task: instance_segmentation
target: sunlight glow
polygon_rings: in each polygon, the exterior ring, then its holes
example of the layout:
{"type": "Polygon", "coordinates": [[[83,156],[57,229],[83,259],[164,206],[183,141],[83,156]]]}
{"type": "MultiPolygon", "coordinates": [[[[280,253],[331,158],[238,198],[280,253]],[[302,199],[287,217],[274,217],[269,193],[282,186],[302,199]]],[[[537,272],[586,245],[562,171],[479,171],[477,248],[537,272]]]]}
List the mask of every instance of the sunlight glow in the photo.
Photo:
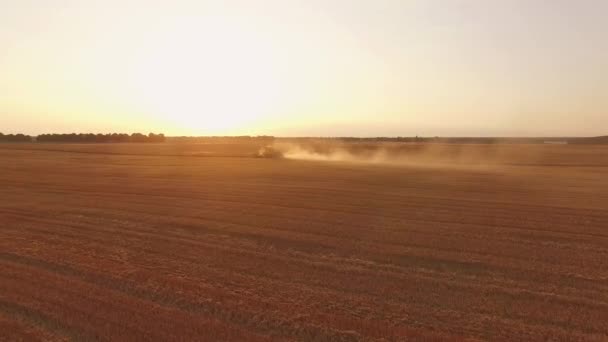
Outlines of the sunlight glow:
{"type": "Polygon", "coordinates": [[[47,133],[144,131],[180,135],[375,136],[538,136],[603,135],[608,125],[606,83],[608,72],[607,1],[589,1],[584,5],[574,1],[546,2],[538,1],[352,0],[189,0],[155,1],[133,0],[76,1],[0,0],[0,47],[0,129],[32,134],[47,133]]]}
{"type": "Polygon", "coordinates": [[[278,63],[274,60],[272,47],[253,33],[221,21],[207,21],[203,27],[195,31],[187,25],[178,26],[173,32],[166,32],[133,58],[133,72],[130,77],[136,101],[144,106],[146,111],[182,131],[189,131],[201,134],[241,134],[274,109],[280,102],[280,81],[278,63]]]}

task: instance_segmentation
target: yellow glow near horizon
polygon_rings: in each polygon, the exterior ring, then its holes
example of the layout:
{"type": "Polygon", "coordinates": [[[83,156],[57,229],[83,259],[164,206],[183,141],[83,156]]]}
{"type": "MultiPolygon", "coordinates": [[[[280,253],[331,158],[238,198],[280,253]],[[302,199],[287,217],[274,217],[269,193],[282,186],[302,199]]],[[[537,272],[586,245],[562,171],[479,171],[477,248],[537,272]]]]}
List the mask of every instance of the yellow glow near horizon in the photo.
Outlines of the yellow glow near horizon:
{"type": "Polygon", "coordinates": [[[160,121],[168,123],[180,131],[200,132],[198,134],[238,134],[248,129],[264,116],[271,114],[281,102],[281,81],[273,47],[253,32],[246,32],[245,28],[217,20],[209,20],[201,27],[193,27],[175,25],[172,31],[156,36],[154,42],[143,48],[136,55],[131,56],[132,64],[129,77],[133,91],[133,101],[148,113],[157,117],[160,121]]]}

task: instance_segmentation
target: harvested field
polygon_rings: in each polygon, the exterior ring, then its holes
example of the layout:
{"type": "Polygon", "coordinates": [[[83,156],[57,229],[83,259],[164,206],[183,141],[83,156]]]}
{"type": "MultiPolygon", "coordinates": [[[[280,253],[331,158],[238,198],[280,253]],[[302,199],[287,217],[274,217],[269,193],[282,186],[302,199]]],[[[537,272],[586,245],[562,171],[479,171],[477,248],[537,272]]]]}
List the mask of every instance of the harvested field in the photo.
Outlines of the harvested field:
{"type": "Polygon", "coordinates": [[[414,163],[348,162],[290,159],[262,159],[250,157],[249,147],[174,144],[120,145],[3,144],[0,149],[0,333],[6,340],[207,340],[254,341],[287,340],[344,341],[370,340],[455,341],[579,340],[598,341],[608,340],[608,147],[523,145],[500,146],[500,158],[488,158],[487,146],[432,147],[442,163],[429,163],[432,153],[414,163]],[[458,163],[450,164],[452,150],[458,149],[458,163]]]}

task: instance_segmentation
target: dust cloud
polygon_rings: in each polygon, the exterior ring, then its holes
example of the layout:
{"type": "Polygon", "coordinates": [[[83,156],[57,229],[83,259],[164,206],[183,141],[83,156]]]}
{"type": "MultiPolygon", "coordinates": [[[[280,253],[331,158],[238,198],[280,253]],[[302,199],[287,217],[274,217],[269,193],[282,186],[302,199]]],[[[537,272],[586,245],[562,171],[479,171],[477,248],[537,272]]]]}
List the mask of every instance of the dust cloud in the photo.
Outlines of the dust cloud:
{"type": "Polygon", "coordinates": [[[342,143],[330,142],[328,143],[283,143],[275,144],[275,148],[282,153],[286,159],[332,162],[343,162],[365,164],[416,166],[425,167],[464,167],[491,168],[500,165],[533,165],[542,162],[544,151],[541,146],[509,144],[473,144],[385,143],[342,143]]]}

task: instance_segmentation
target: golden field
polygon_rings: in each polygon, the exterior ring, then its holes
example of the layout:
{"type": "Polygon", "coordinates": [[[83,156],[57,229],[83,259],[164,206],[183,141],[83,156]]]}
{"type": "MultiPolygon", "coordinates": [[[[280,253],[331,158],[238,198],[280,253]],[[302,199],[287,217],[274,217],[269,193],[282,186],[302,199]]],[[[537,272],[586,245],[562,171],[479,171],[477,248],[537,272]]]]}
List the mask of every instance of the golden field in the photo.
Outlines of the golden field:
{"type": "Polygon", "coordinates": [[[197,340],[254,341],[287,340],[341,341],[375,340],[402,341],[473,341],[572,340],[605,341],[608,337],[608,146],[387,144],[378,149],[356,145],[311,149],[276,143],[289,159],[253,158],[257,146],[238,144],[166,144],[0,144],[0,324],[1,340],[156,340],[197,340]]]}

